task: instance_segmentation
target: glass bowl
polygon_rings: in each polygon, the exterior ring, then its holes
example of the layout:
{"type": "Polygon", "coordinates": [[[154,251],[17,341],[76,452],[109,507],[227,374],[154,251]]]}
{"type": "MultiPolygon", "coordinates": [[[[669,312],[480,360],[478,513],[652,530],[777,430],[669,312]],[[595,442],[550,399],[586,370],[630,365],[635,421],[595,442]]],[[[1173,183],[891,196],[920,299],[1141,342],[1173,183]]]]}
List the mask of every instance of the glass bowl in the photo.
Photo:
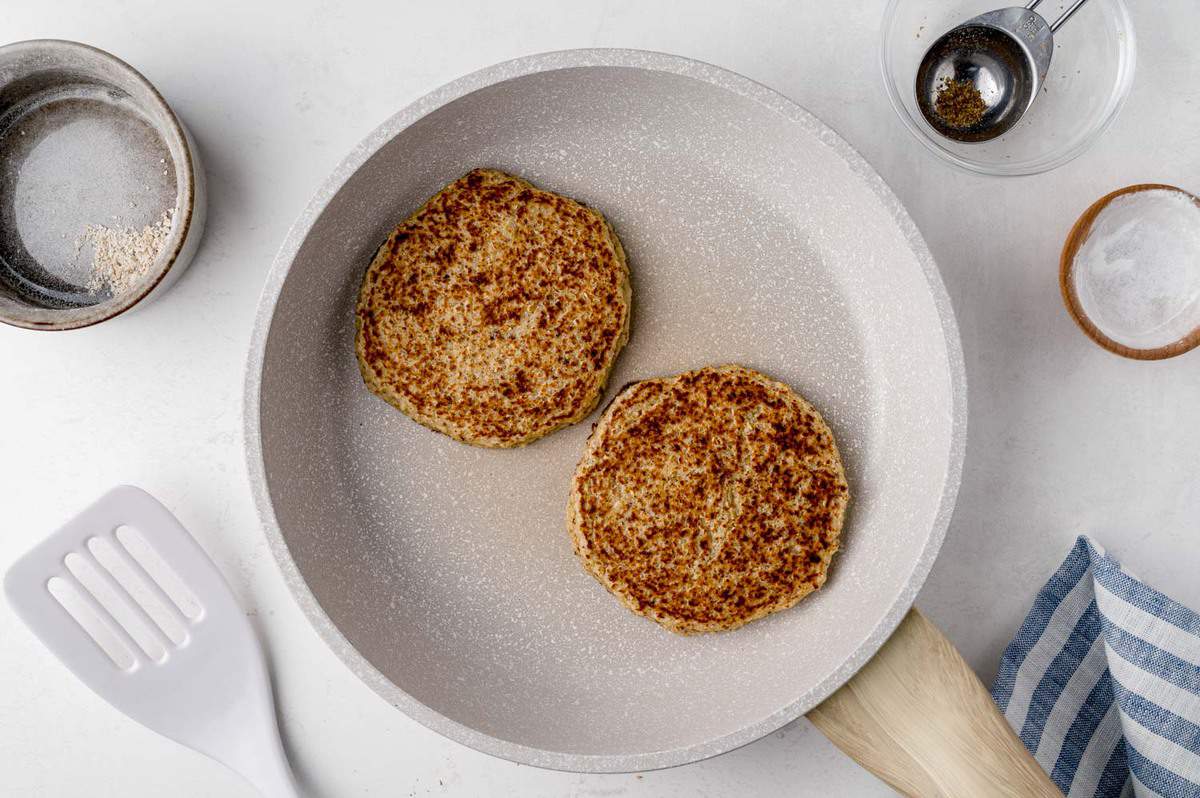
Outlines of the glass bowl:
{"type": "MultiPolygon", "coordinates": [[[[1055,35],[1052,61],[1042,91],[1016,126],[993,141],[974,143],[955,142],[940,135],[923,119],[916,102],[915,81],[918,65],[928,47],[945,32],[978,14],[1004,6],[1003,0],[888,0],[881,27],[880,64],[887,94],[902,123],[924,146],[948,162],[973,172],[995,175],[1027,175],[1047,171],[1068,162],[1086,150],[1115,119],[1132,84],[1136,57],[1135,33],[1123,0],[1090,0],[1055,35]]],[[[1052,23],[1066,3],[1061,0],[1046,0],[1037,10],[1052,23]]]]}

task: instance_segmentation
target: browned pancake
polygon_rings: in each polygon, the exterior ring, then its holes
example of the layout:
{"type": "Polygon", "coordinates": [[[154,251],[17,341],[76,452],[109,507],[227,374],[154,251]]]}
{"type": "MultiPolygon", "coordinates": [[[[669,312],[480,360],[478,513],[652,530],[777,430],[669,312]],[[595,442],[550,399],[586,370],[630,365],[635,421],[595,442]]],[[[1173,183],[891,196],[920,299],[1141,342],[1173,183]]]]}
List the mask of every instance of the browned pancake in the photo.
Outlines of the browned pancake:
{"type": "Polygon", "coordinates": [[[728,364],[635,383],[622,390],[596,425],[572,483],[568,523],[574,547],[586,568],[627,607],[675,632],[687,634],[731,629],[792,605],[823,584],[841,532],[849,492],[833,434],[817,411],[786,385],[744,367],[728,364]]]}
{"type": "Polygon", "coordinates": [[[490,447],[520,446],[584,418],[596,406],[616,356],[629,337],[630,287],[624,252],[613,230],[598,211],[498,171],[478,168],[445,187],[392,233],[366,271],[358,300],[356,349],[363,379],[372,391],[422,424],[467,443],[490,447]]]}

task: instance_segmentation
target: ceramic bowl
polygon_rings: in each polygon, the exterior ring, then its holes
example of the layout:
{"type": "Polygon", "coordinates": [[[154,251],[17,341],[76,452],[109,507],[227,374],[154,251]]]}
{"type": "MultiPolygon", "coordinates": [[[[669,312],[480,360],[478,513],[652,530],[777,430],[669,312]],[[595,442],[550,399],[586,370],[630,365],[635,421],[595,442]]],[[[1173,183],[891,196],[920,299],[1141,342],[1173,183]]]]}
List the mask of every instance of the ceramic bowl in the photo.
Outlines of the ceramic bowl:
{"type": "Polygon", "coordinates": [[[33,40],[0,47],[0,321],[35,330],[63,330],[88,326],[115,317],[162,294],[187,266],[198,246],[204,218],[204,189],[195,146],[174,112],[147,79],[119,58],[83,43],[55,40],[33,40]],[[123,286],[99,278],[94,267],[106,245],[96,232],[128,241],[149,228],[166,232],[150,239],[159,252],[148,266],[135,270],[123,286]]]}

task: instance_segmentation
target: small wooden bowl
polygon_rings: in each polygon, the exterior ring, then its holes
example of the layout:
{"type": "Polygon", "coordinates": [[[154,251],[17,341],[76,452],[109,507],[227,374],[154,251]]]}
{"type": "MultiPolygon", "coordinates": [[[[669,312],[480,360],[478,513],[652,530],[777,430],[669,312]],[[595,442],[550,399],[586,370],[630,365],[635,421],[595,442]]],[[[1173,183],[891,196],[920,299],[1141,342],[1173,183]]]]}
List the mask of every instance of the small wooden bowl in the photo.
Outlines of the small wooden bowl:
{"type": "Polygon", "coordinates": [[[1114,191],[1099,199],[1080,216],[1067,237],[1061,254],[1059,279],[1062,296],[1070,315],[1085,333],[1096,343],[1109,351],[1127,358],[1142,360],[1157,360],[1173,357],[1189,351],[1200,344],[1200,326],[1178,341],[1152,349],[1135,349],[1117,342],[1105,335],[1083,311],[1074,287],[1073,265],[1078,250],[1086,239],[1098,214],[1116,197],[1141,191],[1160,189],[1178,192],[1188,197],[1200,207],[1200,200],[1194,195],[1177,187],[1164,184],[1135,184],[1114,191]]]}

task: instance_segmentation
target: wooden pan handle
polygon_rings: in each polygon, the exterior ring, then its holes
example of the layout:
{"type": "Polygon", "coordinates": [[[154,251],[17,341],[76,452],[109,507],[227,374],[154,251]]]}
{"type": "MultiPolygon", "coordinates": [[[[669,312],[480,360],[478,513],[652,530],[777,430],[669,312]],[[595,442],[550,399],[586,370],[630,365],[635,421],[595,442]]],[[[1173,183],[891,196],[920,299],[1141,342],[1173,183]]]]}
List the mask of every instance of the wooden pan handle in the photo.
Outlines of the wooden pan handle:
{"type": "Polygon", "coordinates": [[[913,607],[878,653],[846,684],[807,715],[810,720],[844,752],[901,793],[922,798],[1062,798],[1059,791],[1010,728],[980,681],[942,632],[913,607]]]}

